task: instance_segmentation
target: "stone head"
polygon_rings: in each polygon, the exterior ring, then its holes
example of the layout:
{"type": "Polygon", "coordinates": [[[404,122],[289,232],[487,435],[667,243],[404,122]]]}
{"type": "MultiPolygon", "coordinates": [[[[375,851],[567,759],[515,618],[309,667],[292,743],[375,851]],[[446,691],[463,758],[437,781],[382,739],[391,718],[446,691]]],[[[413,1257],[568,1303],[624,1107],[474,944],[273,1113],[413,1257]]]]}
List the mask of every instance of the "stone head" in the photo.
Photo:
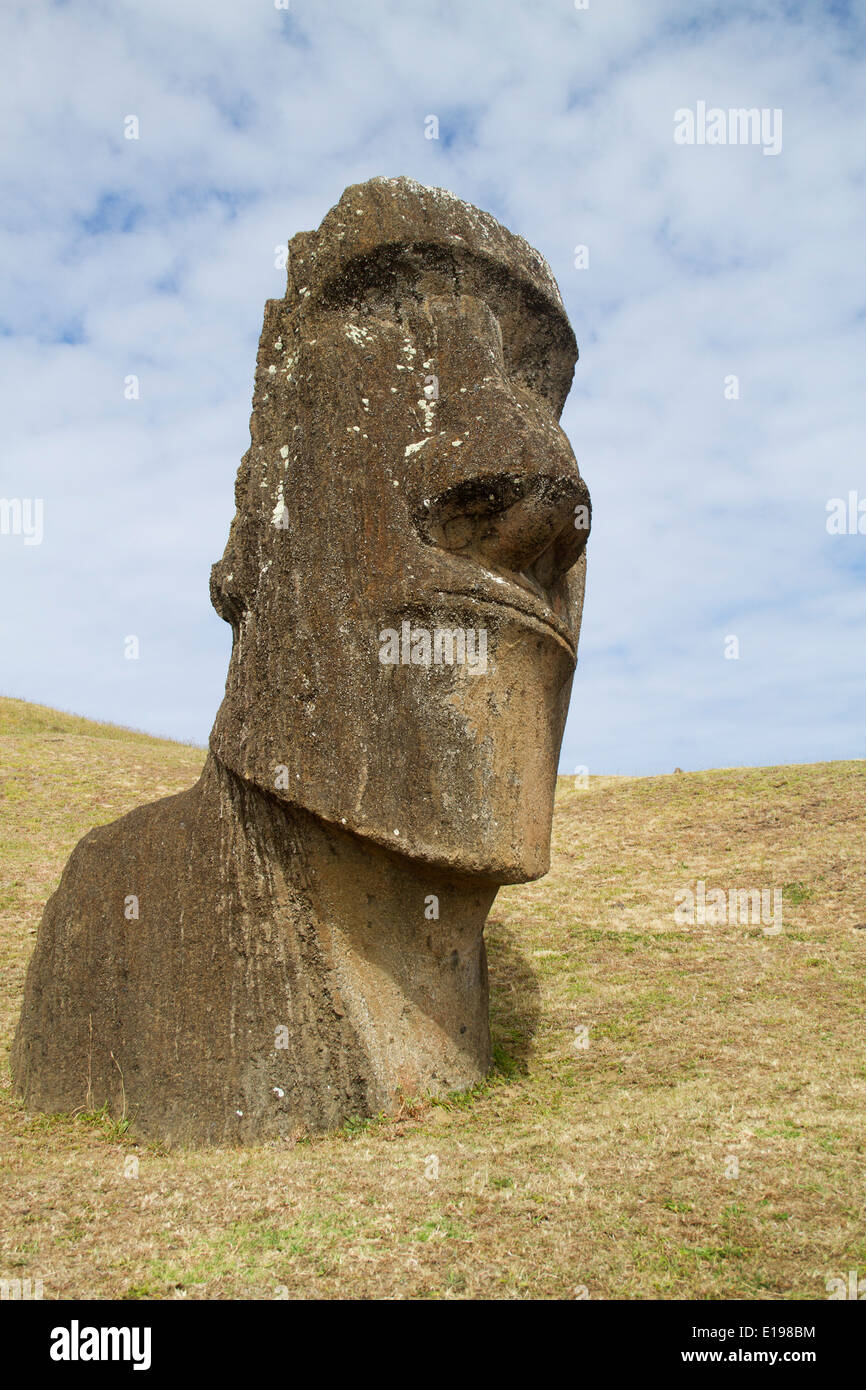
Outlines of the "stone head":
{"type": "Polygon", "coordinates": [[[583,596],[590,499],[559,421],[578,351],[555,283],[543,257],[492,217],[442,191],[400,177],[351,186],[315,232],[297,234],[289,245],[287,295],[267,303],[257,365],[249,447],[237,475],[235,516],[223,559],[212,569],[211,592],[216,609],[232,626],[234,641],[225,694],[210,745],[222,763],[269,794],[382,846],[445,870],[512,883],[547,871],[556,769],[575,665],[583,596]]]}

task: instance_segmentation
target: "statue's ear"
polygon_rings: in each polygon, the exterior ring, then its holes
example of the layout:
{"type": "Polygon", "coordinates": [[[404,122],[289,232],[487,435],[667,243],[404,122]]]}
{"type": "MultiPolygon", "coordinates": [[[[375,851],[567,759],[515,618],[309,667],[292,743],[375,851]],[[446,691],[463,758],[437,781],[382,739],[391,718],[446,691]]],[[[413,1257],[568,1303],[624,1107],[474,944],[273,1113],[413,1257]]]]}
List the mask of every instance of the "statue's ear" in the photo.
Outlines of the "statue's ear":
{"type": "Polygon", "coordinates": [[[256,531],[257,522],[250,516],[250,501],[253,485],[252,448],[243,457],[236,477],[234,489],[236,508],[222,558],[212,566],[210,576],[210,599],[217,613],[231,625],[236,635],[245,614],[254,604],[259,572],[256,560],[260,548],[256,531]]]}
{"type": "Polygon", "coordinates": [[[226,562],[226,557],[212,565],[210,575],[210,596],[212,604],[216,611],[236,632],[241,623],[248,604],[226,562]]]}

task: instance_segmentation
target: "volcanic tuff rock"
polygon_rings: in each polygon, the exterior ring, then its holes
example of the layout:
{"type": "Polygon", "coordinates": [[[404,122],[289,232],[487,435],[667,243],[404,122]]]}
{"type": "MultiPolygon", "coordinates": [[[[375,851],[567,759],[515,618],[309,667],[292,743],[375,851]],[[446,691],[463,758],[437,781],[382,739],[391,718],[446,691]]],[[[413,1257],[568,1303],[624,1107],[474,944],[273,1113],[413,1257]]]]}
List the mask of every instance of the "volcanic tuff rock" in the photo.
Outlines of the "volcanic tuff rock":
{"type": "Polygon", "coordinates": [[[267,303],[256,371],[249,449],[240,465],[228,544],[211,577],[211,596],[234,635],[227,683],[201,780],[188,792],[142,807],[80,841],[46,910],[28,975],[13,1055],[14,1082],[31,1106],[56,1111],[107,1102],[140,1133],[185,1142],[249,1142],[391,1108],[401,1094],[454,1091],[484,1077],[490,1057],[483,925],[499,884],[536,878],[547,870],[556,767],[574,669],[582,606],[590,501],[559,419],[578,353],[555,282],[541,255],[482,211],[407,179],[377,179],[349,188],[317,229],[290,241],[286,296],[267,303]]]}

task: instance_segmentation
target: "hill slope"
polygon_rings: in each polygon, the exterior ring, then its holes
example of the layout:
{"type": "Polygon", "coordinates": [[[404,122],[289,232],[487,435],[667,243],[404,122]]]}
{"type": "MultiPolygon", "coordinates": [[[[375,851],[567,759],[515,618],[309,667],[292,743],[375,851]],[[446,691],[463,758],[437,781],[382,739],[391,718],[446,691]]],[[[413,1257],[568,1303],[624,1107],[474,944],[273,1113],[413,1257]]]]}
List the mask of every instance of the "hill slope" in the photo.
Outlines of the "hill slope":
{"type": "MultiPolygon", "coordinates": [[[[825,1297],[825,1279],[866,1267],[862,1182],[866,1093],[864,836],[866,763],[854,762],[628,779],[559,780],[552,873],[536,884],[500,892],[488,928],[496,1072],[483,1087],[448,1104],[410,1103],[400,1119],[350,1126],[338,1135],[240,1151],[171,1152],[136,1144],[105,1115],[29,1116],[11,1092],[5,1063],[0,1094],[0,1278],[43,1279],[44,1297],[575,1297],[825,1297]],[[761,922],[676,923],[675,895],[700,881],[710,888],[782,890],[782,931],[768,935],[761,922]]],[[[196,780],[204,752],[17,701],[0,698],[0,1044],[6,1057],[40,913],[75,841],[91,827],[196,780]]]]}

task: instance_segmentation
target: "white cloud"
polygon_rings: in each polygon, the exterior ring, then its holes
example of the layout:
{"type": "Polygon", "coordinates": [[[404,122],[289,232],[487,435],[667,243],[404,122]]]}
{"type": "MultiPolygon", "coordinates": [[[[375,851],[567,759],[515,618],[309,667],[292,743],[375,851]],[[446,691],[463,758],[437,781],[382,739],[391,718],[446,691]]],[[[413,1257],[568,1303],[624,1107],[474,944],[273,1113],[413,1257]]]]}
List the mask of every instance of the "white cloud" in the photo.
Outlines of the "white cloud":
{"type": "Polygon", "coordinates": [[[265,3],[207,0],[7,5],[0,19],[0,44],[12,57],[0,101],[5,129],[0,251],[6,277],[0,343],[4,421],[0,495],[45,497],[45,543],[38,548],[0,537],[5,691],[203,742],[222,692],[229,632],[208,607],[208,569],[226,541],[235,468],[246,445],[253,365],[264,300],[284,289],[273,247],[317,223],[348,184],[375,174],[406,173],[484,206],[546,254],[559,281],[582,351],[564,421],[594,496],[586,625],[562,765],[622,772],[861,755],[865,538],[826,536],[825,500],[866,486],[862,426],[864,166],[863,54],[866,24],[840,4],[728,4],[698,16],[685,0],[610,5],[484,0],[469,4],[292,0],[288,15],[265,3]],[[783,109],[783,153],[767,158],[758,147],[675,146],[673,111],[696,104],[783,109]],[[123,636],[142,636],[141,660],[123,661],[123,636]],[[741,660],[724,661],[723,637],[741,635],[741,660]],[[141,399],[123,400],[127,374],[140,376],[141,399]],[[440,140],[424,140],[424,117],[439,115],[440,140]],[[141,139],[122,138],[126,115],[139,116],[141,139]],[[576,244],[590,246],[590,269],[573,268],[576,244]],[[724,377],[739,376],[740,400],[724,400],[724,377]]]}

